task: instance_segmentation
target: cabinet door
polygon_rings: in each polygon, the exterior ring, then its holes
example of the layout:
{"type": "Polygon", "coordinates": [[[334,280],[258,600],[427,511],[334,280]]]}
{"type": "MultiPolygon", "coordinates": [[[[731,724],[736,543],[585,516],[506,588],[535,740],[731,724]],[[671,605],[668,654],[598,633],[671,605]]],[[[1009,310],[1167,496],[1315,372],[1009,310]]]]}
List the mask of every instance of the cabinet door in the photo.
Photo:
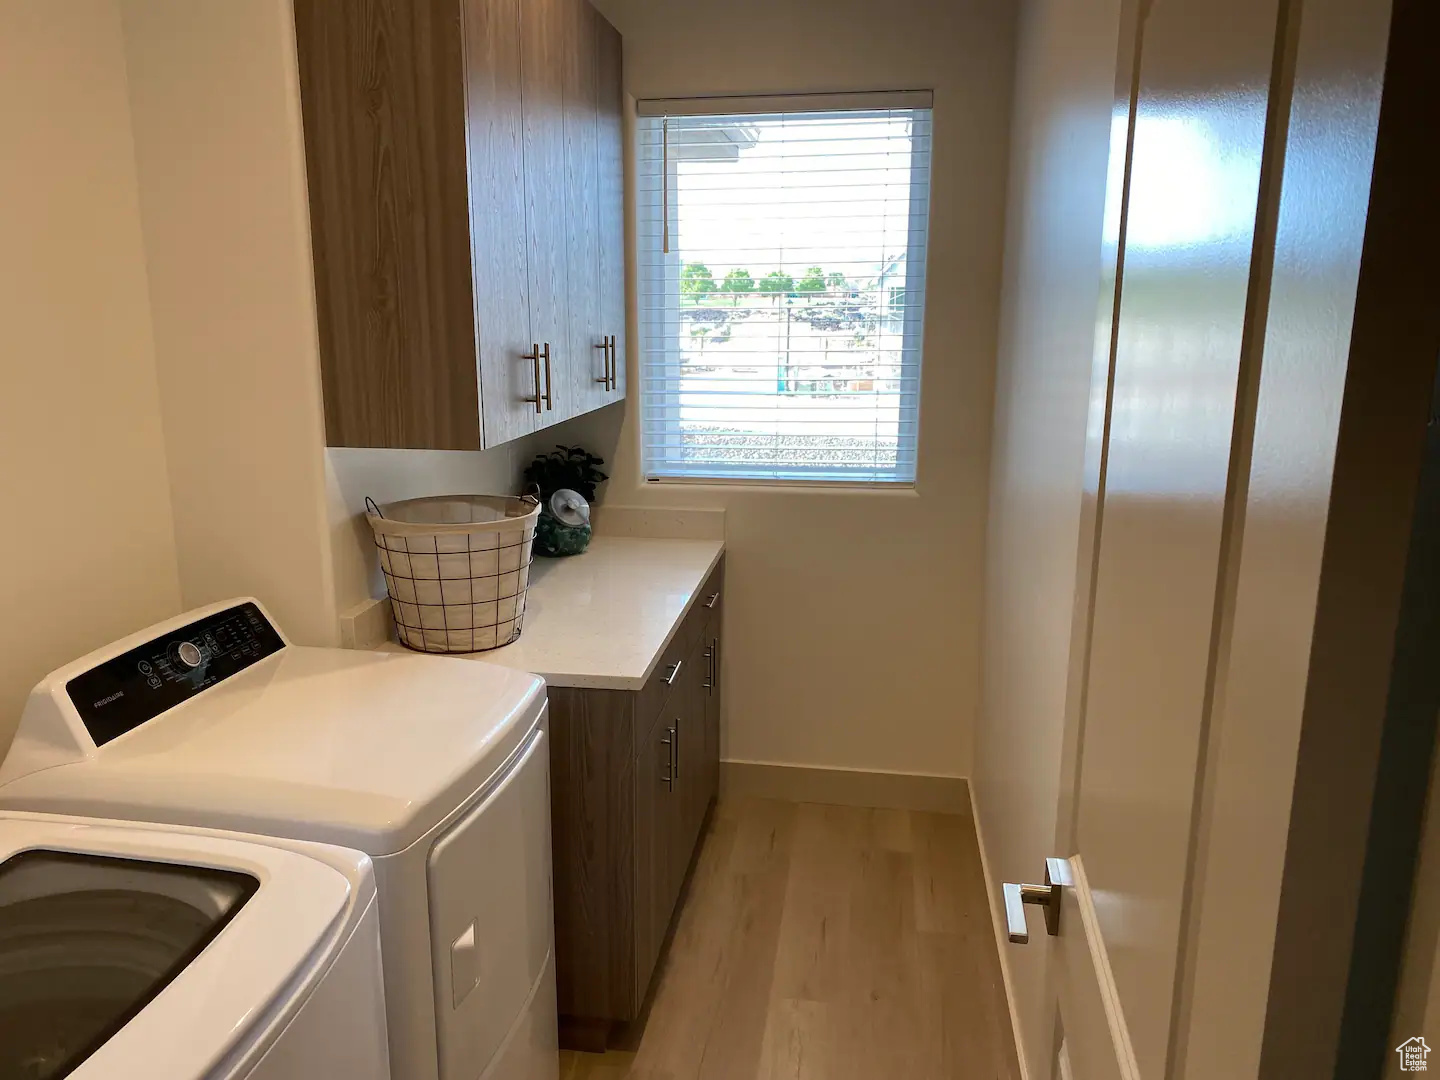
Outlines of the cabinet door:
{"type": "Polygon", "coordinates": [[[604,16],[595,13],[596,69],[598,112],[599,250],[600,334],[615,336],[614,371],[617,384],[610,394],[611,401],[625,398],[626,374],[626,324],[624,190],[622,38],[604,16]]]}
{"type": "Polygon", "coordinates": [[[676,881],[677,892],[690,862],[710,797],[705,704],[708,678],[707,643],[702,639],[697,639],[686,660],[679,682],[667,704],[667,714],[671,716],[679,734],[677,757],[680,768],[675,781],[681,797],[679,830],[675,855],[680,881],[676,881]]]}
{"type": "Polygon", "coordinates": [[[722,689],[721,666],[723,655],[721,644],[721,610],[718,605],[707,622],[704,644],[708,664],[708,675],[704,699],[705,757],[704,767],[706,780],[706,802],[718,796],[718,786],[720,751],[720,722],[722,707],[722,689]]]}
{"type": "Polygon", "coordinates": [[[534,424],[539,429],[574,415],[571,384],[567,374],[571,359],[567,313],[568,294],[565,117],[565,67],[569,0],[523,0],[521,18],[521,83],[528,296],[532,342],[550,349],[549,370],[540,372],[547,398],[534,424]]]}
{"type": "Polygon", "coordinates": [[[674,727],[666,712],[637,740],[635,770],[635,931],[634,938],[636,985],[633,1006],[637,1009],[645,997],[670,920],[680,880],[674,866],[680,800],[673,772],[674,727]]]}
{"type": "Polygon", "coordinates": [[[331,446],[478,449],[481,444],[470,245],[463,51],[447,4],[389,0],[351,6],[324,0],[298,0],[294,7],[327,442],[331,446]]]}
{"type": "Polygon", "coordinates": [[[540,417],[524,398],[535,394],[533,363],[524,358],[532,343],[529,303],[521,53],[522,0],[462,0],[466,99],[475,320],[480,380],[484,446],[495,446],[537,429],[540,417]]]}
{"type": "Polygon", "coordinates": [[[568,17],[564,80],[565,124],[566,194],[568,202],[567,259],[569,292],[567,362],[563,365],[571,383],[568,399],[571,416],[590,411],[612,400],[605,377],[607,365],[601,314],[598,118],[596,34],[600,17],[587,0],[564,0],[568,17]]]}

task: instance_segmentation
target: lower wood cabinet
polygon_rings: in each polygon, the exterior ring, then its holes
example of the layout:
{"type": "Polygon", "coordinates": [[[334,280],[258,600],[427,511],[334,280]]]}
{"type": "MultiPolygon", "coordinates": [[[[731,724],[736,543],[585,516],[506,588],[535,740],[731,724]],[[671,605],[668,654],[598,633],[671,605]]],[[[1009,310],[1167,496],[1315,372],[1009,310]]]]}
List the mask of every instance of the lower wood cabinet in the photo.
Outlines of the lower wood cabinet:
{"type": "Polygon", "coordinates": [[[557,976],[562,1045],[576,1049],[603,1050],[613,1030],[637,1020],[644,1007],[718,783],[723,560],[711,575],[644,689],[633,691],[550,688],[551,769],[557,976]]]}

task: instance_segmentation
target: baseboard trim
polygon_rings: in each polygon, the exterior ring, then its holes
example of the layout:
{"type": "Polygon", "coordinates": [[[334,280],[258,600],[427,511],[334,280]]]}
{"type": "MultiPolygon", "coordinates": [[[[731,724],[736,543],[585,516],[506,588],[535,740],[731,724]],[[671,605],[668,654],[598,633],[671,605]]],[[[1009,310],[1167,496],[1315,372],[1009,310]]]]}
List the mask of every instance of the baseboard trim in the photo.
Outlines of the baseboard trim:
{"type": "Polygon", "coordinates": [[[769,798],[790,801],[948,813],[967,813],[972,806],[968,780],[958,777],[801,766],[747,761],[721,761],[720,789],[723,796],[769,798]]]}
{"type": "Polygon", "coordinates": [[[1020,1080],[1028,1080],[1029,1076],[1008,952],[1008,932],[1000,889],[991,872],[980,816],[976,802],[973,785],[967,785],[970,811],[974,828],[998,956],[1006,1000],[1012,1026],[1012,1035],[1015,1041],[1020,1080]]]}

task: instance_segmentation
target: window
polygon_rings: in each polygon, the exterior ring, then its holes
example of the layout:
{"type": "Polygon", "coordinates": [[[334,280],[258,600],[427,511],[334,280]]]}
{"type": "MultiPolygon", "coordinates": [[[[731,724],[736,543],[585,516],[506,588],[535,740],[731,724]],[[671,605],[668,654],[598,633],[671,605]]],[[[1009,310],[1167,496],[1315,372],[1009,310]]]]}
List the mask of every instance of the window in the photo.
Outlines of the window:
{"type": "Polygon", "coordinates": [[[907,485],[915,480],[930,162],[930,94],[910,93],[772,99],[706,99],[640,102],[638,128],[638,237],[643,467],[648,480],[767,480],[907,485]]]}

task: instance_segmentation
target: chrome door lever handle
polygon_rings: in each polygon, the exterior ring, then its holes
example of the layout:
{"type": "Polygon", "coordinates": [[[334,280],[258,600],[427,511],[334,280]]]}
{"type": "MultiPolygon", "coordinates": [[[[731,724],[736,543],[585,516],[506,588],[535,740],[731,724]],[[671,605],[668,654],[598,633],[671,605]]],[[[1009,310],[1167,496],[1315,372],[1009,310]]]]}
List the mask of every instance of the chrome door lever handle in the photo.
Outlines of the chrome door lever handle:
{"type": "Polygon", "coordinates": [[[1058,935],[1059,929],[1063,888],[1073,884],[1066,859],[1047,858],[1045,885],[1004,883],[1003,888],[1009,942],[1019,944],[1028,944],[1029,936],[1024,908],[1027,903],[1043,907],[1047,933],[1051,936],[1058,935]]]}

